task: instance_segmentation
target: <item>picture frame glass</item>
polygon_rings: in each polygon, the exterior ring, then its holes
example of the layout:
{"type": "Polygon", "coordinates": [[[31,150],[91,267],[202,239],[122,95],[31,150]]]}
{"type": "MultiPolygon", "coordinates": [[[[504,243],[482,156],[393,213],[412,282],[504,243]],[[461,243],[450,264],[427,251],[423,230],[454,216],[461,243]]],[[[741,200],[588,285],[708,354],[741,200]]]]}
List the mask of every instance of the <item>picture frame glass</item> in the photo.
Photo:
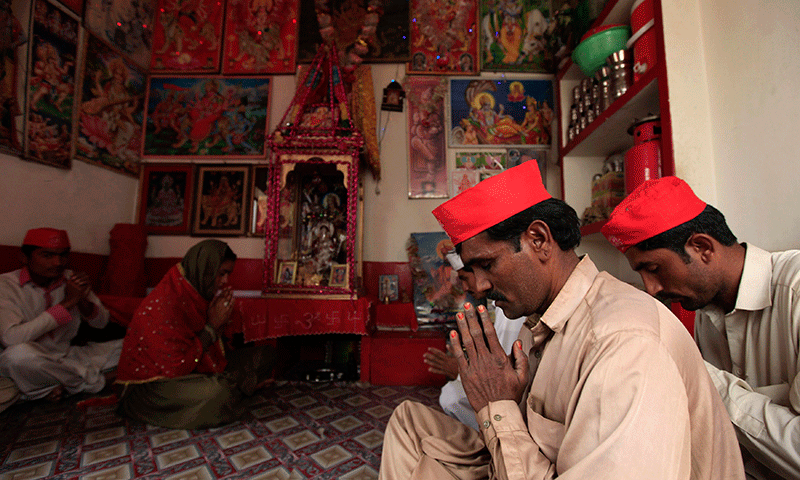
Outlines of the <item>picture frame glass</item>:
{"type": "Polygon", "coordinates": [[[554,118],[553,101],[553,78],[541,79],[503,77],[503,79],[469,78],[451,79],[449,83],[449,146],[462,148],[472,145],[484,145],[493,147],[514,146],[550,146],[552,142],[552,123],[554,118]]]}
{"type": "Polygon", "coordinates": [[[347,266],[348,216],[347,208],[349,179],[346,165],[333,163],[302,162],[282,165],[279,211],[277,262],[297,260],[297,268],[295,284],[303,286],[329,286],[333,265],[347,266]]]}
{"type": "Polygon", "coordinates": [[[399,275],[380,275],[379,280],[379,301],[397,301],[399,297],[399,275]]]}
{"type": "Polygon", "coordinates": [[[189,221],[191,209],[191,195],[193,186],[192,165],[167,165],[145,164],[143,169],[142,178],[140,210],[140,223],[146,227],[148,234],[186,234],[189,230],[189,221]]]}
{"type": "Polygon", "coordinates": [[[195,212],[192,225],[192,233],[196,235],[220,235],[237,236],[246,234],[249,205],[248,194],[250,167],[246,165],[235,166],[227,165],[200,165],[197,171],[197,186],[195,192],[195,212]]]}

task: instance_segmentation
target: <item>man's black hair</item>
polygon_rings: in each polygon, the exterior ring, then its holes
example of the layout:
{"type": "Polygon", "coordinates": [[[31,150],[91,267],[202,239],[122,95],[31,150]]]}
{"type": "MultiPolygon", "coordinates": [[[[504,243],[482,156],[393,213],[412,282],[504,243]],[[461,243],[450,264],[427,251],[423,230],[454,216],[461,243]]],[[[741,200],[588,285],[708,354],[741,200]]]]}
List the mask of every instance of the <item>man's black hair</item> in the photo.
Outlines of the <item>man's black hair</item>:
{"type": "MultiPolygon", "coordinates": [[[[534,220],[541,220],[548,226],[554,239],[563,251],[572,250],[580,244],[581,237],[580,228],[580,221],[575,210],[563,201],[555,198],[550,198],[534,205],[487,229],[486,232],[490,239],[497,241],[507,241],[512,244],[517,252],[521,250],[521,236],[534,220]]],[[[460,243],[457,250],[460,254],[460,243]]]]}
{"type": "Polygon", "coordinates": [[[696,233],[707,234],[725,246],[730,246],[736,243],[737,239],[728,226],[722,213],[711,205],[707,205],[703,211],[693,219],[639,243],[635,247],[643,251],[666,248],[677,253],[687,264],[690,259],[685,247],[690,236],[696,233]]]}
{"type": "Polygon", "coordinates": [[[23,254],[26,258],[30,258],[33,252],[41,247],[33,245],[22,245],[21,249],[23,254]]]}

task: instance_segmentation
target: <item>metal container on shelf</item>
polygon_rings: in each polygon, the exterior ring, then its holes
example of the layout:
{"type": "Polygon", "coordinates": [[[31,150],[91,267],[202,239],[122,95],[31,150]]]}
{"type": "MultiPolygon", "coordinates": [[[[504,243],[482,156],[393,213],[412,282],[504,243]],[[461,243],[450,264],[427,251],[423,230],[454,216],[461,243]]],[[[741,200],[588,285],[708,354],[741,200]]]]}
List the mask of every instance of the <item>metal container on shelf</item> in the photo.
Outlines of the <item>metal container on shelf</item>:
{"type": "Polygon", "coordinates": [[[620,50],[610,55],[606,60],[607,65],[611,67],[612,91],[612,98],[616,99],[625,94],[633,82],[633,65],[631,56],[629,50],[620,50]]]}
{"type": "Polygon", "coordinates": [[[572,92],[573,96],[572,94],[573,99],[572,104],[576,104],[580,102],[581,95],[582,91],[582,89],[581,85],[578,85],[573,88],[572,92]]]}
{"type": "Polygon", "coordinates": [[[627,132],[634,136],[634,146],[625,153],[625,183],[626,193],[630,194],[635,188],[645,181],[661,177],[661,138],[660,117],[656,115],[650,115],[641,119],[635,120],[627,132]]]}

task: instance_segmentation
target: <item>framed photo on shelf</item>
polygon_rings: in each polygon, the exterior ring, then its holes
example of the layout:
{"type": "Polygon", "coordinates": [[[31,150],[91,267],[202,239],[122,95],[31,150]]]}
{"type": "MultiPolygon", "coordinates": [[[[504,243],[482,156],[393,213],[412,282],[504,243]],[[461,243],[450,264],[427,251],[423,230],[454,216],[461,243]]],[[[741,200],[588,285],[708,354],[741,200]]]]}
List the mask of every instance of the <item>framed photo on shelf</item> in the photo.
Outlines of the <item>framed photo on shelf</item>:
{"type": "Polygon", "coordinates": [[[218,73],[223,42],[222,31],[224,12],[224,3],[217,0],[197,0],[190,2],[171,0],[158,0],[153,25],[153,43],[150,66],[150,72],[173,73],[218,73]]]}
{"type": "Polygon", "coordinates": [[[149,68],[151,55],[153,30],[152,25],[156,0],[143,0],[134,2],[124,1],[92,0],[85,0],[85,4],[83,20],[86,29],[101,38],[132,59],[140,68],[145,69],[149,68]]]}
{"type": "Polygon", "coordinates": [[[252,171],[252,183],[250,188],[252,201],[250,229],[249,233],[253,235],[263,236],[266,234],[268,202],[268,187],[270,167],[261,165],[255,165],[252,171]]]}
{"type": "Polygon", "coordinates": [[[250,184],[250,165],[214,165],[198,165],[197,170],[197,186],[195,190],[195,211],[192,223],[192,235],[203,235],[240,236],[247,232],[247,214],[250,208],[250,203],[247,190],[250,184]]]}
{"type": "Polygon", "coordinates": [[[225,44],[223,52],[222,73],[226,75],[295,73],[296,63],[298,45],[298,30],[299,0],[276,0],[264,1],[242,0],[227,0],[225,19],[225,44]]]}
{"type": "Polygon", "coordinates": [[[75,129],[73,146],[74,158],[125,174],[138,177],[140,169],[140,154],[146,80],[145,72],[98,37],[87,33],[82,79],[78,123],[75,129]]]}
{"type": "Polygon", "coordinates": [[[278,276],[276,280],[276,284],[289,285],[294,284],[296,275],[297,266],[297,262],[293,261],[281,261],[278,270],[278,276]]]}
{"type": "Polygon", "coordinates": [[[148,158],[266,158],[266,133],[268,126],[271,81],[269,77],[226,77],[214,76],[184,77],[152,76],[148,86],[145,130],[141,156],[148,158]]]}
{"type": "Polygon", "coordinates": [[[348,288],[349,268],[349,264],[335,264],[331,266],[330,278],[327,286],[334,287],[348,288]]]}
{"type": "Polygon", "coordinates": [[[469,78],[450,79],[449,86],[450,95],[449,112],[449,146],[463,148],[470,145],[483,145],[495,147],[512,146],[550,146],[553,116],[553,79],[536,79],[505,77],[501,79],[469,78]]]}
{"type": "Polygon", "coordinates": [[[380,275],[379,280],[379,301],[397,301],[399,297],[399,275],[380,275]]]}
{"type": "Polygon", "coordinates": [[[187,234],[189,230],[193,181],[193,166],[189,164],[144,164],[142,174],[142,181],[140,192],[139,223],[145,226],[148,234],[187,234]]]}

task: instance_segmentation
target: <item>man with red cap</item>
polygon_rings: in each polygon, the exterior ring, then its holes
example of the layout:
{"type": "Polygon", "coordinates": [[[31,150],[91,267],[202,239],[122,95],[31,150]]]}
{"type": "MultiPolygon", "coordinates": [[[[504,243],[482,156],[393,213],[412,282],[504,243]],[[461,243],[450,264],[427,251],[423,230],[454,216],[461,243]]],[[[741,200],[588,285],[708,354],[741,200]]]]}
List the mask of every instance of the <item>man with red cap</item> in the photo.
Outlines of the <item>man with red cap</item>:
{"type": "Polygon", "coordinates": [[[666,301],[678,301],[686,310],[697,311],[694,325],[695,339],[706,362],[706,366],[736,429],[743,452],[748,478],[800,478],[800,355],[800,250],[770,253],[746,243],[739,243],[720,212],[697,197],[687,183],[674,176],[644,182],[616,207],[602,232],[627,258],[632,268],[640,274],[647,292],[666,301]]]}
{"type": "Polygon", "coordinates": [[[70,344],[83,320],[96,329],[108,325],[109,313],[91,290],[90,281],[86,274],[65,269],[71,247],[66,231],[49,228],[36,228],[28,231],[22,244],[23,268],[0,276],[0,376],[12,379],[21,393],[20,399],[25,400],[44,398],[57,401],[64,393],[71,394],[82,392],[97,393],[105,386],[104,372],[116,366],[121,348],[122,340],[76,346],[70,344]]]}
{"type": "Polygon", "coordinates": [[[580,241],[579,221],[575,211],[561,200],[553,199],[543,187],[536,162],[527,162],[481,182],[433,210],[435,216],[451,238],[464,263],[474,274],[476,287],[511,317],[528,316],[509,357],[504,353],[484,308],[467,305],[457,316],[458,331],[450,331],[451,352],[458,360],[463,387],[479,419],[479,432],[431,408],[407,400],[397,407],[385,430],[380,479],[410,478],[619,479],[740,479],[745,477],[734,431],[695,344],[684,327],[664,305],[639,290],[597,269],[588,256],[580,257],[574,252],[580,241]]]}

